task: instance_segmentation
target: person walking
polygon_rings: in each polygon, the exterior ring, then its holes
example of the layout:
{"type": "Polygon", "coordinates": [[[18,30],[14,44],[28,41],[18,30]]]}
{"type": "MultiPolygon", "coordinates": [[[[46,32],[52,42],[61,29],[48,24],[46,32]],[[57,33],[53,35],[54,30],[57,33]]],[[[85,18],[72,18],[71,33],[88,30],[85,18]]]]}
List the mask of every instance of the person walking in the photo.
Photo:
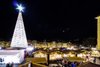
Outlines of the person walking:
{"type": "Polygon", "coordinates": [[[8,64],[7,62],[6,67],[10,67],[9,62],[8,64]]]}
{"type": "Polygon", "coordinates": [[[64,67],[68,67],[68,61],[65,60],[64,63],[64,67]]]}
{"type": "Polygon", "coordinates": [[[96,57],[94,57],[93,62],[94,63],[96,63],[96,57]]]}
{"type": "Polygon", "coordinates": [[[73,62],[72,61],[71,67],[76,67],[76,64],[73,62]]]}

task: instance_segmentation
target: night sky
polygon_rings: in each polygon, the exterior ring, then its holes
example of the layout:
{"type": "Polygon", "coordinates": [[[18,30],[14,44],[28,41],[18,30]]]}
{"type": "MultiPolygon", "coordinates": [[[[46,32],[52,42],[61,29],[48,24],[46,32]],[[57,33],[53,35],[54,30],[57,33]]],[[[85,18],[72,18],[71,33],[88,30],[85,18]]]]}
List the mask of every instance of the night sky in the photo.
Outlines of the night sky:
{"type": "Polygon", "coordinates": [[[95,17],[99,15],[100,15],[100,4],[99,0],[0,0],[0,40],[11,40],[14,29],[18,14],[18,12],[15,8],[17,7],[14,5],[17,1],[17,3],[22,3],[25,8],[26,8],[24,12],[23,13],[23,18],[26,31],[27,37],[29,39],[34,40],[32,39],[39,40],[67,40],[82,39],[90,37],[92,37],[96,38],[96,21],[95,17]]]}

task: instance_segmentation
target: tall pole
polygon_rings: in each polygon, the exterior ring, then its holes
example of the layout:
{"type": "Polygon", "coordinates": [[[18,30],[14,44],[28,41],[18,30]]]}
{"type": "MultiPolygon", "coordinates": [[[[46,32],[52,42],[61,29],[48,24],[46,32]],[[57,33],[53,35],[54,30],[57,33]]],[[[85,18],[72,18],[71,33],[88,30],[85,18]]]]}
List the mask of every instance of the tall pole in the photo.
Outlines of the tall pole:
{"type": "Polygon", "coordinates": [[[48,67],[50,63],[49,59],[50,61],[50,55],[48,50],[47,57],[47,65],[48,67]]]}
{"type": "Polygon", "coordinates": [[[97,21],[97,47],[96,45],[97,50],[100,50],[100,16],[98,16],[96,17],[97,21]]]}

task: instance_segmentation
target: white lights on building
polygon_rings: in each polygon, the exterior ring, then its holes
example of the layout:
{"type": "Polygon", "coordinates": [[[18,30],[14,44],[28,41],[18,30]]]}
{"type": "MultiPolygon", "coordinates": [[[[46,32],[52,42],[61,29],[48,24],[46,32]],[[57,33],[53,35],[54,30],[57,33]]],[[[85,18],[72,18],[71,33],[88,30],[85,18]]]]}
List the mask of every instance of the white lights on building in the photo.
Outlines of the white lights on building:
{"type": "Polygon", "coordinates": [[[45,57],[46,59],[47,55],[47,54],[40,52],[39,53],[35,53],[34,56],[34,57],[43,58],[45,57]]]}
{"type": "Polygon", "coordinates": [[[30,46],[29,45],[26,49],[27,52],[33,51],[34,49],[34,47],[30,46]]]}
{"type": "Polygon", "coordinates": [[[2,61],[0,63],[15,63],[19,64],[23,62],[24,60],[24,50],[0,50],[0,58],[2,61]]]}
{"type": "Polygon", "coordinates": [[[92,51],[93,49],[93,51],[98,49],[94,48],[91,48],[92,51]]]}
{"type": "Polygon", "coordinates": [[[100,57],[100,52],[98,51],[92,51],[92,52],[91,56],[96,57],[100,57]]]}

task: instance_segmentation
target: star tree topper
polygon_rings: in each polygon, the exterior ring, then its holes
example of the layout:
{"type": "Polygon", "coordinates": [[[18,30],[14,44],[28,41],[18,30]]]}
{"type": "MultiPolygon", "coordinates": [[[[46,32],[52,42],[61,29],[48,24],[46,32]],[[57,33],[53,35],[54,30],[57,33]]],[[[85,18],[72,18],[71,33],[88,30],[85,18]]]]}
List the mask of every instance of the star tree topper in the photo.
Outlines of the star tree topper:
{"type": "Polygon", "coordinates": [[[17,4],[17,8],[15,8],[21,12],[23,12],[25,8],[25,7],[22,6],[22,4],[17,4]]]}

